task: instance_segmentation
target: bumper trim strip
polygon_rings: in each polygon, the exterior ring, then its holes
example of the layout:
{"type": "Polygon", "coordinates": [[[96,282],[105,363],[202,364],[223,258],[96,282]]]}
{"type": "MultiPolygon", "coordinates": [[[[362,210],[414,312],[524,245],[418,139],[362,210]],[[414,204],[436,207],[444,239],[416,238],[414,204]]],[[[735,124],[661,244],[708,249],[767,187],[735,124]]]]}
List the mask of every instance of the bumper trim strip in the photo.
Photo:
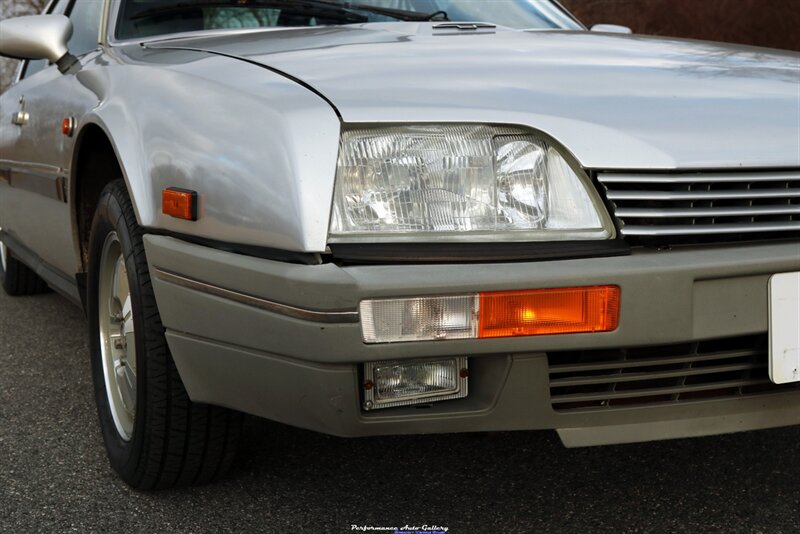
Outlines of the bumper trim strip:
{"type": "Polygon", "coordinates": [[[271,312],[302,320],[321,323],[359,323],[359,311],[337,311],[333,312],[325,311],[309,310],[271,301],[258,297],[223,288],[192,279],[156,268],[153,270],[160,280],[193,290],[205,293],[271,312]]]}

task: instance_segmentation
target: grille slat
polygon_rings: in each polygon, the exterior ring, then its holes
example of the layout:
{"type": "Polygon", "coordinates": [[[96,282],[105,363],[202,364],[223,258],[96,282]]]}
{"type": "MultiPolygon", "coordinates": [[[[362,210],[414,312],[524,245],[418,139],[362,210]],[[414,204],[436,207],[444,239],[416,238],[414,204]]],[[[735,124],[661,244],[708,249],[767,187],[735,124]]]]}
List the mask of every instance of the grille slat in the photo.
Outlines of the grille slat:
{"type": "Polygon", "coordinates": [[[682,344],[584,351],[548,352],[551,403],[556,411],[585,410],[606,410],[624,407],[659,404],[676,404],[690,401],[760,395],[800,389],[798,384],[775,385],[768,378],[767,334],[760,334],[682,344]]]}
{"type": "Polygon", "coordinates": [[[703,217],[744,216],[767,215],[800,214],[800,204],[795,205],[769,206],[735,207],[707,208],[665,209],[630,208],[620,208],[616,210],[617,216],[623,218],[633,217],[638,218],[703,217]]]}
{"type": "Polygon", "coordinates": [[[734,173],[730,174],[716,173],[711,174],[665,175],[620,174],[603,174],[601,182],[606,183],[629,183],[633,184],[640,183],[646,180],[647,183],[678,184],[711,183],[739,183],[772,182],[800,181],[800,172],[772,172],[767,174],[755,173],[734,173]]]}
{"type": "Polygon", "coordinates": [[[740,191],[676,191],[672,192],[639,190],[631,191],[608,191],[609,200],[644,200],[667,201],[706,200],[726,200],[773,199],[800,198],[800,189],[795,191],[784,189],[766,189],[762,190],[744,189],[740,191]]]}
{"type": "Polygon", "coordinates": [[[624,228],[625,235],[636,236],[675,236],[718,235],[745,233],[777,232],[786,231],[800,231],[800,221],[795,222],[777,223],[722,224],[717,224],[705,226],[678,225],[660,226],[631,225],[624,228]]]}
{"type": "Polygon", "coordinates": [[[701,375],[706,374],[721,373],[754,369],[763,368],[765,364],[751,364],[740,364],[681,369],[666,371],[655,371],[638,373],[614,374],[572,378],[551,379],[550,383],[551,387],[559,387],[606,384],[639,381],[652,379],[669,378],[676,378],[701,375]]]}
{"type": "Polygon", "coordinates": [[[737,350],[735,351],[722,351],[700,356],[670,357],[646,358],[622,361],[613,361],[601,363],[584,363],[560,365],[551,365],[549,369],[551,374],[571,373],[575,372],[598,371],[617,369],[627,369],[641,367],[651,367],[661,365],[666,365],[685,364],[727,359],[759,356],[760,352],[756,350],[737,350]]]}
{"type": "Polygon", "coordinates": [[[622,236],[633,244],[655,245],[788,238],[800,237],[800,170],[770,172],[651,174],[617,173],[601,173],[597,175],[602,190],[612,207],[622,236]]]}
{"type": "Polygon", "coordinates": [[[616,391],[604,393],[588,394],[570,394],[553,398],[553,404],[558,404],[572,402],[583,402],[606,401],[617,399],[623,399],[639,397],[647,397],[703,391],[714,390],[729,388],[738,388],[742,386],[761,384],[764,381],[756,379],[748,380],[737,380],[717,382],[713,384],[691,385],[684,386],[680,385],[666,388],[643,388],[631,391],[616,391]]]}

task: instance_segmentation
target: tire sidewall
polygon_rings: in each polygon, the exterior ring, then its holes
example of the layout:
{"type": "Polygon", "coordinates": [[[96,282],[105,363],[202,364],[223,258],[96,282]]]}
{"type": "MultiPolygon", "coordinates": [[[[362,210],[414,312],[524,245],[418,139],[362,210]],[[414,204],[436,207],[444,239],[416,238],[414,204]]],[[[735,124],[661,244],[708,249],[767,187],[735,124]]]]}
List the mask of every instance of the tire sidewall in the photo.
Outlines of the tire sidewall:
{"type": "MultiPolygon", "coordinates": [[[[0,284],[5,288],[6,273],[6,269],[3,268],[2,262],[0,262],[0,284]]],[[[11,258],[11,253],[10,249],[6,246],[6,264],[10,266],[11,258]]]]}
{"type": "Polygon", "coordinates": [[[140,284],[135,257],[131,228],[135,227],[136,221],[126,221],[125,214],[120,204],[119,190],[112,182],[103,192],[94,218],[90,236],[87,293],[87,308],[89,325],[91,362],[95,396],[101,430],[112,468],[121,474],[126,481],[137,477],[136,471],[145,441],[144,437],[146,400],[146,376],[147,370],[140,284]],[[113,418],[106,388],[99,325],[100,304],[98,300],[101,254],[106,238],[112,232],[116,232],[125,261],[132,304],[136,350],[137,388],[137,403],[132,436],[129,441],[124,440],[118,432],[113,418]]]}
{"type": "Polygon", "coordinates": [[[13,288],[9,287],[7,281],[9,279],[7,275],[7,270],[11,270],[13,271],[16,267],[15,262],[17,262],[12,253],[10,249],[6,245],[6,266],[5,270],[0,262],[0,285],[2,285],[6,292],[10,294],[13,292],[13,288]]]}

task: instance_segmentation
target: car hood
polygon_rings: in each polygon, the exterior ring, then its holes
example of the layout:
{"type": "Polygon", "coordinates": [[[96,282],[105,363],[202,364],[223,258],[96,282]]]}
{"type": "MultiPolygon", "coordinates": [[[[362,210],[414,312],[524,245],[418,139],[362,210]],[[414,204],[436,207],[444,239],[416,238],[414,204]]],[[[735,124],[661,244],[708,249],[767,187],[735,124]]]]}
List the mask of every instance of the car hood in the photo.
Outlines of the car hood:
{"type": "Polygon", "coordinates": [[[544,132],[562,144],[585,167],[599,169],[666,169],[800,167],[800,53],[692,41],[570,31],[462,30],[437,30],[429,23],[388,23],[352,26],[273,30],[148,43],[149,48],[184,48],[205,51],[255,63],[290,76],[330,101],[345,123],[402,122],[477,122],[524,125],[544,132]]]}

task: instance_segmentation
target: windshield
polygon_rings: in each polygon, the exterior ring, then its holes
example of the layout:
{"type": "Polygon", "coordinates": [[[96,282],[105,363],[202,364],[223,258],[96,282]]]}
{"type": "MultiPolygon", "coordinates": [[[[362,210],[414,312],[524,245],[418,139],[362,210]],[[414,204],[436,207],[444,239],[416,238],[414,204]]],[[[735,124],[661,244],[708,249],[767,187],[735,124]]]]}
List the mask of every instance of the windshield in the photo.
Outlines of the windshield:
{"type": "Polygon", "coordinates": [[[521,29],[581,29],[579,25],[557,5],[549,0],[363,0],[352,2],[341,0],[239,0],[217,1],[187,0],[122,0],[115,37],[119,39],[145,38],[158,35],[207,30],[277,27],[298,27],[398,21],[435,21],[484,22],[521,29]]]}

